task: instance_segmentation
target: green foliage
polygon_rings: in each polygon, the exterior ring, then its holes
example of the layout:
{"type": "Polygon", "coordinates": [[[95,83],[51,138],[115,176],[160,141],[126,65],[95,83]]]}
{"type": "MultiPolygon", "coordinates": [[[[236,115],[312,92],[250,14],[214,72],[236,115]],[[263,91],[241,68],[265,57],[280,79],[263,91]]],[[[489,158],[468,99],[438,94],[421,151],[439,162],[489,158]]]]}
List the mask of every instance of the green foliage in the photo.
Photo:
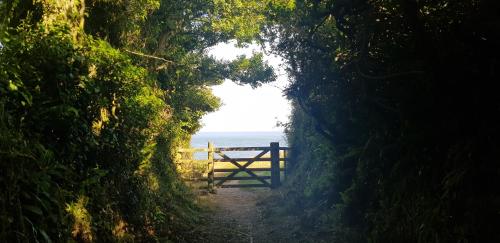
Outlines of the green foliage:
{"type": "Polygon", "coordinates": [[[154,11],[160,8],[161,2],[160,0],[145,0],[123,1],[95,0],[85,1],[88,17],[85,21],[85,28],[86,32],[95,36],[107,39],[113,45],[121,46],[133,41],[138,41],[137,36],[149,15],[154,11]]]}
{"type": "Polygon", "coordinates": [[[201,222],[191,194],[181,180],[173,162],[176,148],[189,142],[190,136],[200,128],[200,120],[203,115],[217,109],[221,103],[208,86],[218,84],[227,78],[257,86],[259,82],[269,82],[275,75],[259,54],[247,59],[242,57],[233,62],[218,61],[205,54],[205,49],[219,42],[232,38],[230,34],[214,31],[206,20],[214,5],[201,1],[136,0],[132,1],[0,1],[0,39],[4,47],[0,53],[0,241],[69,241],[90,242],[137,241],[188,242],[199,241],[199,236],[194,227],[201,222]]]}
{"type": "Polygon", "coordinates": [[[0,40],[4,45],[0,57],[0,241],[200,241],[194,227],[200,220],[189,192],[179,178],[173,162],[176,147],[188,143],[190,135],[200,128],[199,118],[221,105],[208,86],[221,83],[225,78],[255,87],[276,77],[260,53],[225,63],[208,56],[205,49],[236,37],[240,45],[255,42],[268,42],[273,52],[285,58],[292,81],[285,93],[293,102],[294,110],[288,131],[293,161],[285,205],[287,211],[301,210],[301,228],[314,230],[317,238],[339,242],[481,242],[500,241],[497,229],[499,225],[498,158],[499,117],[496,81],[498,77],[498,4],[494,1],[461,1],[334,0],[176,1],[172,0],[92,1],[0,1],[0,40]]]}
{"type": "Polygon", "coordinates": [[[168,115],[170,108],[164,103],[164,92],[154,87],[155,80],[148,77],[147,71],[132,64],[129,58],[102,41],[88,39],[76,44],[66,28],[18,30],[18,36],[10,36],[2,53],[2,136],[2,173],[2,185],[9,186],[3,189],[2,240],[15,239],[19,233],[28,239],[39,239],[43,236],[62,240],[69,236],[86,241],[97,240],[118,240],[119,236],[114,232],[119,225],[125,233],[138,236],[156,235],[148,231],[167,230],[174,226],[170,218],[150,220],[154,215],[169,213],[175,215],[179,212],[171,208],[156,208],[161,204],[182,204],[184,208],[194,207],[188,200],[169,202],[175,198],[185,194],[184,189],[168,190],[172,188],[182,188],[182,184],[177,181],[169,152],[160,152],[172,147],[157,148],[157,144],[170,120],[168,115]],[[21,207],[14,211],[11,205],[21,207]],[[66,214],[73,215],[69,219],[66,214]]]}
{"type": "Polygon", "coordinates": [[[292,155],[294,162],[286,203],[290,212],[300,209],[304,229],[310,229],[316,233],[316,237],[335,242],[487,242],[500,240],[499,232],[495,230],[500,224],[497,214],[499,191],[491,186],[498,183],[498,142],[498,100],[494,91],[499,87],[491,81],[499,78],[497,56],[500,51],[495,42],[500,21],[496,13],[500,6],[492,1],[398,1],[388,0],[366,1],[304,1],[296,1],[294,9],[275,12],[268,15],[264,38],[272,43],[272,50],[287,59],[289,72],[293,80],[286,93],[294,102],[294,110],[289,128],[289,143],[294,149],[292,155]]]}
{"type": "Polygon", "coordinates": [[[231,35],[236,37],[240,44],[246,43],[250,43],[261,34],[262,29],[269,19],[267,18],[267,14],[269,14],[270,10],[289,10],[295,7],[295,0],[229,0],[213,0],[214,5],[213,12],[211,12],[210,21],[213,29],[218,32],[230,33],[231,35]]]}
{"type": "Polygon", "coordinates": [[[226,76],[229,78],[240,84],[249,84],[254,88],[259,86],[263,83],[273,82],[276,78],[276,77],[272,68],[263,61],[263,53],[255,54],[251,58],[246,58],[246,56],[240,56],[229,64],[230,73],[226,76]]]}

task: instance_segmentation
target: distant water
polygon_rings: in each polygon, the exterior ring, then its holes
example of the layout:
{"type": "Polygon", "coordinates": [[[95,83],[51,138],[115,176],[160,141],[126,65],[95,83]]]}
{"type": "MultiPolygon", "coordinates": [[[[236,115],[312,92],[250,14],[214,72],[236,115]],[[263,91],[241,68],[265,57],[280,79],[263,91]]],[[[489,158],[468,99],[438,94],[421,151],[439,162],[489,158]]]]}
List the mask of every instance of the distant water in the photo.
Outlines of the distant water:
{"type": "MultiPolygon", "coordinates": [[[[287,146],[287,144],[284,133],[280,132],[202,132],[194,135],[191,140],[191,147],[196,148],[207,148],[207,146],[209,141],[213,143],[214,147],[268,147],[271,142],[279,142],[280,146],[287,146]]],[[[259,153],[259,151],[254,152],[252,151],[242,151],[240,152],[226,152],[227,155],[231,157],[252,157],[259,153]]],[[[197,153],[194,155],[196,159],[207,159],[207,152],[202,153],[197,153]]]]}

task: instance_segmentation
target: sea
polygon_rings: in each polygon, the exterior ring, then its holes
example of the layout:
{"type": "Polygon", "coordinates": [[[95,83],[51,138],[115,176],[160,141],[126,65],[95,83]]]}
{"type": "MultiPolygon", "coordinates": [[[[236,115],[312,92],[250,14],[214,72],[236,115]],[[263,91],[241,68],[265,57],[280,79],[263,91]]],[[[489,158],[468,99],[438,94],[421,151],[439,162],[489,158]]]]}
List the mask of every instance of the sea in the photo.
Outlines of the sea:
{"type": "MultiPolygon", "coordinates": [[[[200,132],[192,136],[191,143],[191,148],[207,148],[208,142],[212,142],[214,147],[269,147],[271,142],[279,142],[280,147],[287,146],[286,138],[284,132],[274,131],[269,131],[267,132],[200,132]]],[[[230,157],[252,157],[258,154],[261,151],[236,151],[232,152],[226,152],[224,153],[230,157]]],[[[207,158],[207,152],[200,152],[194,154],[195,159],[202,160],[207,158]]],[[[219,158],[217,154],[214,158],[219,158]]]]}

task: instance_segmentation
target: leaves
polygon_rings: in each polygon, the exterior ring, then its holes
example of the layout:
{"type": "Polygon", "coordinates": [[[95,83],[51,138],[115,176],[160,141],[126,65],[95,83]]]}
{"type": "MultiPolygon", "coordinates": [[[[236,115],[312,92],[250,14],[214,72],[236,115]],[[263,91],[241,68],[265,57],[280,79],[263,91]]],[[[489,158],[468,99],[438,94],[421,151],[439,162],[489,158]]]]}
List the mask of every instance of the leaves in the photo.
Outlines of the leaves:
{"type": "MultiPolygon", "coordinates": [[[[200,238],[191,230],[198,221],[197,209],[188,190],[179,179],[172,159],[174,148],[189,141],[189,137],[201,127],[200,120],[203,115],[220,107],[220,100],[213,95],[209,86],[219,84],[226,78],[256,87],[275,78],[273,71],[260,53],[248,58],[241,57],[232,62],[216,60],[206,55],[206,49],[220,42],[236,38],[249,38],[257,33],[261,26],[243,26],[243,19],[219,30],[214,29],[210,21],[215,5],[205,1],[145,0],[119,1],[78,1],[0,1],[0,12],[5,14],[0,21],[0,37],[4,46],[0,52],[0,177],[1,184],[0,197],[0,241],[15,241],[20,234],[28,241],[98,241],[109,242],[130,240],[141,241],[173,240],[188,241],[200,238]]],[[[230,2],[243,5],[237,7],[249,17],[255,16],[247,10],[258,9],[261,17],[263,8],[258,3],[230,2]]],[[[265,4],[288,5],[290,1],[273,1],[265,4]]],[[[262,17],[255,22],[260,25],[262,17]]]]}
{"type": "MultiPolygon", "coordinates": [[[[327,241],[344,242],[478,242],[500,239],[500,235],[494,229],[500,222],[488,216],[497,214],[499,191],[489,187],[488,181],[498,181],[498,165],[487,161],[498,161],[497,140],[491,137],[498,133],[498,101],[496,93],[488,90],[498,88],[488,81],[498,77],[498,72],[490,72],[492,66],[498,69],[498,63],[489,56],[500,51],[497,45],[487,45],[490,36],[497,36],[495,28],[500,21],[495,13],[500,6],[490,1],[385,1],[305,1],[295,1],[295,8],[288,11],[276,11],[265,15],[269,19],[260,27],[265,31],[261,39],[269,40],[272,51],[285,58],[291,81],[286,93],[293,101],[294,109],[288,129],[289,144],[294,148],[291,155],[294,160],[289,190],[294,193],[283,202],[290,213],[310,210],[319,214],[327,214],[329,220],[320,225],[334,230],[327,241]],[[328,206],[315,208],[318,202],[328,201],[328,206]]],[[[310,216],[303,214],[304,221],[310,216]]]]}
{"type": "Polygon", "coordinates": [[[39,216],[42,216],[43,214],[42,210],[39,207],[31,205],[23,205],[23,208],[30,212],[35,214],[39,216]]]}

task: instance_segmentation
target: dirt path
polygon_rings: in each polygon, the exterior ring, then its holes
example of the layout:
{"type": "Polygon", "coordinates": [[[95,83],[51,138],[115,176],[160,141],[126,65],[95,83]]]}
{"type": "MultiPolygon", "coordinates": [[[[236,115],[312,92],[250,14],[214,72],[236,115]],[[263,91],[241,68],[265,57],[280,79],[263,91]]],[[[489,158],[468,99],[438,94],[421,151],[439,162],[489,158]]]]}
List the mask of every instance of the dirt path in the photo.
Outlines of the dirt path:
{"type": "Polygon", "coordinates": [[[217,194],[210,194],[206,195],[204,200],[211,209],[211,225],[209,228],[211,242],[223,242],[230,243],[234,242],[257,243],[266,242],[266,230],[262,220],[262,213],[257,205],[260,199],[270,194],[270,189],[248,189],[226,188],[217,190],[217,194]]]}

